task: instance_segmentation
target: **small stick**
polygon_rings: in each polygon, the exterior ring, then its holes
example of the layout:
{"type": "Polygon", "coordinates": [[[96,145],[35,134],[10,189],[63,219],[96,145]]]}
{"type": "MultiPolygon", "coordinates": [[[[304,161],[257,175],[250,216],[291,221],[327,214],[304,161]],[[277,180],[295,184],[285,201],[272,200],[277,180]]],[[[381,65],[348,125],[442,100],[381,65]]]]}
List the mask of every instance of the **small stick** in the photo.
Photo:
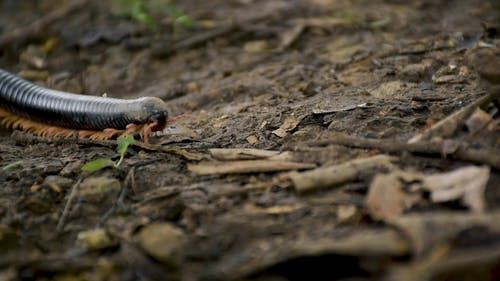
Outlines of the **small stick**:
{"type": "Polygon", "coordinates": [[[193,35],[189,37],[175,43],[168,48],[168,52],[174,52],[179,50],[183,50],[198,46],[208,41],[218,37],[223,36],[229,33],[238,29],[238,25],[234,24],[230,24],[232,25],[219,27],[200,34],[193,35]]]}
{"type": "Polygon", "coordinates": [[[0,36],[0,48],[20,40],[24,40],[31,37],[37,36],[42,30],[46,29],[49,25],[58,20],[63,18],[69,14],[83,7],[87,4],[88,0],[76,0],[69,3],[69,4],[53,11],[41,18],[35,21],[28,26],[22,27],[16,29],[11,32],[4,34],[0,36]]]}
{"type": "Polygon", "coordinates": [[[494,95],[486,95],[473,102],[443,119],[424,132],[413,137],[407,142],[411,143],[415,143],[421,141],[425,141],[429,140],[434,137],[446,138],[447,137],[454,133],[457,128],[462,124],[465,118],[466,118],[479,107],[481,107],[487,104],[495,98],[494,95]]]}
{"type": "MultiPolygon", "coordinates": [[[[23,144],[44,143],[60,145],[69,144],[87,145],[92,146],[96,145],[111,148],[117,147],[117,140],[95,140],[84,138],[79,138],[43,137],[34,135],[17,130],[12,133],[11,137],[16,143],[23,144]]],[[[142,149],[150,151],[154,151],[178,155],[188,160],[198,161],[207,157],[202,154],[188,151],[184,149],[176,147],[164,147],[160,145],[150,144],[138,141],[136,141],[132,146],[141,148],[142,149]]]]}
{"type": "Polygon", "coordinates": [[[318,189],[336,186],[346,182],[355,180],[363,171],[375,169],[394,169],[395,166],[390,162],[398,159],[387,155],[380,154],[372,157],[355,159],[336,165],[317,168],[316,169],[303,172],[290,172],[289,177],[296,191],[300,193],[306,193],[318,189]]]}
{"type": "MultiPolygon", "coordinates": [[[[307,142],[306,144],[310,146],[324,146],[333,144],[351,147],[377,149],[383,152],[401,153],[406,152],[428,154],[443,154],[443,142],[432,142],[422,141],[411,143],[400,141],[381,139],[373,139],[361,138],[340,134],[329,140],[307,142]]],[[[490,165],[496,169],[500,169],[500,151],[497,149],[478,149],[463,147],[459,147],[454,153],[448,154],[456,159],[482,164],[490,165]]]]}
{"type": "Polygon", "coordinates": [[[71,191],[63,211],[59,220],[56,228],[58,232],[62,232],[66,218],[71,208],[72,203],[77,193],[77,190],[79,186],[83,179],[84,178],[81,178],[72,186],[71,191]]]}
{"type": "MultiPolygon", "coordinates": [[[[102,227],[108,220],[116,211],[119,208],[123,207],[124,205],[125,198],[128,192],[130,183],[131,184],[133,184],[135,175],[135,166],[133,166],[129,171],[126,176],[117,199],[113,204],[111,208],[102,216],[96,226],[97,227],[102,227]]],[[[133,185],[132,188],[134,188],[133,185]]]]}

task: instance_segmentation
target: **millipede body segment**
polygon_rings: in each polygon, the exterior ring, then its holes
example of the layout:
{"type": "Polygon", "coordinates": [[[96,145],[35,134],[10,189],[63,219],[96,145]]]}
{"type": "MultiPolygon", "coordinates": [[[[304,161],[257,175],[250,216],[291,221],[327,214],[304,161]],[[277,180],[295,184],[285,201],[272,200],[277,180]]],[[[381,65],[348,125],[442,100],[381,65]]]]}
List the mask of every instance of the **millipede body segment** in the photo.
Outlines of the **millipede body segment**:
{"type": "Polygon", "coordinates": [[[45,88],[23,79],[4,70],[0,69],[0,122],[8,127],[21,129],[42,135],[53,136],[70,136],[77,130],[80,135],[103,139],[124,132],[140,132],[146,140],[151,132],[162,130],[165,126],[168,115],[165,103],[160,99],[152,97],[144,97],[130,100],[84,95],[79,95],[45,88]],[[102,132],[107,130],[107,134],[102,132]]]}

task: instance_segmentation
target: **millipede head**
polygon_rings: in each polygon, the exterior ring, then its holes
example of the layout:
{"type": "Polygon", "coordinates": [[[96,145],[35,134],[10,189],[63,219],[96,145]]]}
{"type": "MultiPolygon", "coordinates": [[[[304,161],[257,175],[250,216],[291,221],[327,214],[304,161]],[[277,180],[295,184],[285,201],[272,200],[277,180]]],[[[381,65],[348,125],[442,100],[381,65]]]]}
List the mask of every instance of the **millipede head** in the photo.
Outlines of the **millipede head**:
{"type": "Polygon", "coordinates": [[[142,109],[145,114],[145,120],[142,121],[142,124],[147,124],[151,131],[152,132],[160,131],[164,129],[167,123],[168,115],[166,104],[162,100],[158,98],[150,97],[146,97],[143,101],[142,109]]]}

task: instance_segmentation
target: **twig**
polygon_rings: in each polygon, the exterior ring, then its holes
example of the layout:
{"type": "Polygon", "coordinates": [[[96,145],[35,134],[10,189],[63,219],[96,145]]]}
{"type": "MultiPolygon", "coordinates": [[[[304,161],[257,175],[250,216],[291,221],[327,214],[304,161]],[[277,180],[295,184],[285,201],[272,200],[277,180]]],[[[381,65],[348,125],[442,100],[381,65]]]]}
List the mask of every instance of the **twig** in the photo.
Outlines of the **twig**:
{"type": "Polygon", "coordinates": [[[227,26],[222,26],[202,33],[190,36],[182,40],[175,43],[168,48],[168,52],[174,52],[180,50],[182,50],[193,47],[198,46],[208,41],[218,37],[223,36],[232,32],[239,28],[239,24],[231,24],[227,26]]]}
{"type": "Polygon", "coordinates": [[[184,149],[176,147],[164,147],[160,145],[150,144],[142,142],[136,142],[132,145],[140,148],[151,151],[155,151],[178,155],[186,159],[186,160],[190,160],[199,161],[204,159],[208,157],[207,156],[203,154],[194,152],[190,152],[184,149]]]}
{"type": "MultiPolygon", "coordinates": [[[[135,166],[131,168],[124,182],[130,185],[130,188],[134,194],[137,194],[135,184],[135,166]],[[128,182],[127,180],[128,178],[128,182]]],[[[121,204],[123,204],[124,199],[127,194],[127,192],[122,192],[122,193],[119,198],[119,201],[117,201],[121,204]]]]}
{"type": "Polygon", "coordinates": [[[259,191],[265,191],[277,186],[281,187],[283,186],[288,187],[289,185],[287,181],[282,181],[278,178],[274,178],[272,181],[262,182],[253,183],[247,184],[241,187],[228,190],[223,190],[219,192],[209,195],[209,200],[213,200],[217,199],[221,197],[229,197],[234,196],[245,195],[250,192],[259,191]]]}
{"type": "Polygon", "coordinates": [[[336,165],[317,168],[313,170],[302,172],[293,172],[288,175],[296,191],[300,193],[306,193],[318,189],[330,187],[339,185],[343,183],[357,179],[360,174],[366,170],[379,169],[394,169],[395,166],[390,161],[396,161],[397,158],[382,154],[366,158],[355,159],[336,165]]]}
{"type": "MultiPolygon", "coordinates": [[[[59,145],[66,144],[74,144],[94,146],[95,145],[112,148],[117,146],[117,140],[97,140],[76,138],[42,137],[16,130],[12,133],[11,137],[16,143],[23,144],[46,143],[59,145]]],[[[160,145],[149,144],[138,141],[136,141],[132,146],[151,151],[161,152],[178,155],[188,160],[198,161],[207,157],[203,154],[191,152],[184,149],[176,147],[164,147],[160,145]]]]}
{"type": "Polygon", "coordinates": [[[88,0],[76,0],[68,2],[70,3],[65,6],[55,10],[27,26],[18,28],[8,33],[4,34],[0,36],[0,48],[20,40],[25,40],[28,38],[36,36],[54,22],[83,7],[87,4],[88,0]]]}
{"type": "Polygon", "coordinates": [[[72,186],[71,191],[63,211],[59,220],[56,228],[58,232],[62,232],[66,218],[71,208],[71,205],[75,196],[76,196],[78,188],[83,179],[84,178],[79,178],[79,180],[72,186]]]}
{"type": "Polygon", "coordinates": [[[118,208],[122,208],[124,205],[124,201],[129,189],[129,185],[134,181],[135,171],[135,166],[133,166],[129,171],[126,176],[123,184],[121,188],[120,193],[117,199],[113,204],[109,210],[101,217],[96,227],[102,227],[106,222],[115,212],[118,208]]]}
{"type": "MultiPolygon", "coordinates": [[[[406,152],[426,154],[437,154],[442,155],[444,148],[444,142],[431,142],[423,141],[411,143],[400,141],[381,139],[367,139],[339,134],[331,139],[320,141],[307,142],[306,144],[310,146],[324,146],[333,144],[351,147],[377,149],[383,152],[394,153],[399,153],[406,152]]],[[[446,155],[460,160],[482,164],[490,165],[496,169],[500,169],[500,150],[491,148],[489,149],[484,148],[480,149],[469,148],[461,146],[453,153],[446,155]]]]}
{"type": "Polygon", "coordinates": [[[188,164],[188,170],[199,175],[212,175],[235,174],[270,172],[275,172],[293,170],[297,170],[312,169],[316,167],[316,165],[312,163],[306,163],[289,161],[271,160],[249,160],[243,161],[209,161],[198,164],[188,164]]]}
{"type": "Polygon", "coordinates": [[[445,138],[449,136],[454,133],[457,128],[462,124],[465,118],[466,118],[479,107],[481,107],[487,104],[495,98],[494,95],[490,94],[480,98],[466,106],[443,119],[424,132],[415,136],[408,141],[410,143],[429,140],[437,136],[441,138],[445,138]]]}

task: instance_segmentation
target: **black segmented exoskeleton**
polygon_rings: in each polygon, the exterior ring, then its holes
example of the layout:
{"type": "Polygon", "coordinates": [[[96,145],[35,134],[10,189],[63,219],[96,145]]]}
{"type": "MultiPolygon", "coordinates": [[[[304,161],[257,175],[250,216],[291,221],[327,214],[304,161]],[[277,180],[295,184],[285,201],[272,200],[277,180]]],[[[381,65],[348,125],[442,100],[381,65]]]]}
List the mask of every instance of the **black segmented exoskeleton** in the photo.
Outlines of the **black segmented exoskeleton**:
{"type": "Polygon", "coordinates": [[[123,130],[130,124],[142,125],[153,124],[152,131],[157,131],[164,128],[168,116],[166,106],[162,100],[152,97],[146,97],[129,100],[95,96],[79,95],[50,89],[37,85],[1,69],[0,70],[0,108],[10,112],[20,117],[45,124],[77,130],[101,130],[109,128],[123,130]]]}

